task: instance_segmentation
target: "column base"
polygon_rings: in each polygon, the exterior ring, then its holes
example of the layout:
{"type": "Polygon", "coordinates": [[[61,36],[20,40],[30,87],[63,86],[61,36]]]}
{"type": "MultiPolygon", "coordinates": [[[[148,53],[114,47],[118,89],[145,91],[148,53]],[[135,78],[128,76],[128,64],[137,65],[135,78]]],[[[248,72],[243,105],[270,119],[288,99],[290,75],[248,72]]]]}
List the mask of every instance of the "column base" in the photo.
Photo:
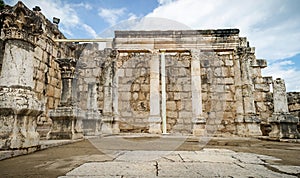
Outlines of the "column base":
{"type": "Polygon", "coordinates": [[[101,115],[99,111],[93,110],[89,110],[91,111],[87,111],[86,116],[87,117],[82,120],[83,122],[83,131],[84,135],[89,136],[96,136],[101,134],[101,115]]]}
{"type": "Polygon", "coordinates": [[[194,136],[202,136],[206,135],[207,131],[206,133],[206,119],[203,117],[195,117],[197,118],[193,118],[192,123],[193,124],[192,128],[192,132],[194,136]]]}
{"type": "Polygon", "coordinates": [[[271,125],[271,129],[272,129],[269,135],[270,138],[281,139],[283,138],[294,139],[300,138],[300,135],[298,131],[297,126],[299,122],[299,118],[291,115],[287,113],[281,113],[283,114],[277,113],[275,113],[268,121],[271,125]]]}
{"type": "Polygon", "coordinates": [[[245,137],[254,136],[261,136],[262,134],[260,127],[260,119],[255,116],[245,116],[242,121],[240,118],[235,120],[236,126],[236,134],[240,136],[247,136],[245,137]]]}
{"type": "Polygon", "coordinates": [[[55,110],[50,111],[49,113],[52,120],[52,125],[51,129],[47,135],[47,139],[78,139],[83,138],[83,126],[82,121],[84,117],[84,113],[78,108],[74,107],[60,107],[55,110]]]}
{"type": "Polygon", "coordinates": [[[117,115],[113,117],[113,126],[112,124],[113,129],[113,133],[115,134],[120,133],[120,129],[119,125],[120,119],[118,115],[117,115]]]}
{"type": "Polygon", "coordinates": [[[149,133],[154,134],[160,134],[162,133],[161,122],[161,117],[149,117],[148,122],[149,120],[149,133]]]}
{"type": "Polygon", "coordinates": [[[22,149],[26,148],[35,147],[39,145],[39,134],[36,130],[37,126],[37,119],[42,113],[42,104],[34,97],[35,93],[28,88],[20,88],[0,87],[0,123],[1,127],[0,132],[1,137],[0,140],[0,150],[15,149],[22,149]]]}
{"type": "Polygon", "coordinates": [[[113,117],[111,116],[103,116],[102,120],[101,129],[102,134],[113,134],[113,117]]]}

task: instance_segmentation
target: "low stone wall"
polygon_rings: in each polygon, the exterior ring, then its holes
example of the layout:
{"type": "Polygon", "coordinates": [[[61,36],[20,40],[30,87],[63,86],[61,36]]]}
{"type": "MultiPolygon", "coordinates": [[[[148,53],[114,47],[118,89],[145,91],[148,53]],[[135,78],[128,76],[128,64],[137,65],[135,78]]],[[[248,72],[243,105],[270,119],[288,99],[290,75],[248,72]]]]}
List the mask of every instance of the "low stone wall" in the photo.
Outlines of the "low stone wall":
{"type": "MultiPolygon", "coordinates": [[[[300,119],[300,92],[288,92],[287,94],[288,104],[289,112],[296,117],[299,117],[300,119]]],[[[300,133],[300,123],[298,123],[298,129],[300,133]]]]}
{"type": "Polygon", "coordinates": [[[287,94],[288,104],[289,112],[293,115],[297,117],[300,117],[300,92],[288,92],[287,94]]]}

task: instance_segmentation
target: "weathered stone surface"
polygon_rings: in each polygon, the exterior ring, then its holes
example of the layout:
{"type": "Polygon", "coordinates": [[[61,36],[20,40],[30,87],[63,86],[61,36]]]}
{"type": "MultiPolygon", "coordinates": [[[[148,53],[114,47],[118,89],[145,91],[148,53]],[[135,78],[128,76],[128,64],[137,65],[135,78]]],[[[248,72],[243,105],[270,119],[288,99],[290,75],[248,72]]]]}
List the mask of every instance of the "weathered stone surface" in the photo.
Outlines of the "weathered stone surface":
{"type": "MultiPolygon", "coordinates": [[[[286,127],[294,129],[298,119],[290,119],[289,109],[292,115],[299,116],[299,101],[295,99],[286,100],[285,91],[271,93],[270,88],[272,77],[261,77],[261,69],[267,66],[266,61],[255,57],[255,49],[249,46],[246,38],[239,37],[239,29],[158,31],[116,31],[113,45],[103,49],[99,44],[88,44],[54,43],[53,40],[66,38],[60,32],[56,25],[47,20],[39,11],[31,11],[20,2],[16,6],[12,7],[7,6],[0,15],[3,20],[1,24],[0,57],[0,86],[16,88],[16,86],[28,87],[34,94],[37,101],[42,103],[45,107],[41,109],[43,119],[37,119],[38,125],[44,130],[52,124],[50,116],[56,117],[54,113],[49,114],[49,110],[60,112],[57,116],[62,117],[64,112],[75,114],[75,110],[79,112],[78,118],[83,119],[83,126],[86,134],[97,133],[140,132],[161,133],[162,120],[165,108],[160,106],[166,102],[166,120],[168,132],[175,133],[203,135],[212,130],[217,130],[222,134],[232,133],[244,136],[261,136],[260,125],[268,125],[268,121],[275,123],[283,117],[290,121],[281,123],[291,123],[286,127]],[[162,96],[162,84],[166,85],[166,100],[162,96]],[[165,68],[161,68],[161,55],[165,60],[165,68]],[[161,84],[163,76],[167,82],[161,84]],[[71,106],[65,110],[61,108],[71,106]],[[273,115],[273,119],[268,119],[273,115]]],[[[53,125],[58,128],[70,128],[61,121],[53,119],[53,125]]],[[[10,116],[3,116],[7,122],[11,124],[10,116]]],[[[69,113],[64,118],[69,117],[75,119],[69,113]]],[[[279,86],[284,81],[278,81],[279,86]]],[[[295,130],[292,135],[297,135],[295,130]]]]}
{"type": "Polygon", "coordinates": [[[273,86],[274,94],[273,92],[274,102],[274,112],[271,118],[268,120],[272,127],[272,131],[269,134],[270,137],[278,139],[285,138],[300,138],[300,134],[299,134],[297,126],[299,122],[299,118],[294,116],[289,113],[287,101],[286,90],[285,85],[283,80],[278,78],[279,79],[274,80],[273,82],[273,86]]]}
{"type": "Polygon", "coordinates": [[[87,176],[104,177],[114,177],[118,176],[123,177],[186,177],[249,177],[293,177],[299,173],[299,166],[293,166],[277,165],[266,163],[269,160],[278,160],[277,158],[261,155],[248,153],[236,152],[224,149],[205,149],[201,151],[176,151],[172,152],[164,151],[124,151],[116,153],[114,161],[86,163],[67,173],[63,178],[87,176]],[[277,169],[280,171],[273,171],[277,169]]]}
{"type": "Polygon", "coordinates": [[[39,135],[36,130],[37,125],[36,124],[38,116],[42,113],[42,106],[35,96],[34,92],[25,88],[19,88],[21,87],[14,88],[0,87],[0,133],[1,137],[0,142],[0,149],[18,149],[27,148],[31,147],[38,146],[39,142],[39,135]]]}
{"type": "Polygon", "coordinates": [[[59,62],[60,68],[61,68],[62,86],[61,98],[60,103],[58,108],[54,110],[51,110],[49,115],[52,120],[52,125],[51,129],[47,135],[47,139],[78,139],[83,137],[83,130],[82,120],[85,116],[81,109],[76,106],[76,99],[74,95],[77,90],[73,86],[75,82],[75,72],[76,60],[72,59],[60,59],[56,61],[59,62]]]}

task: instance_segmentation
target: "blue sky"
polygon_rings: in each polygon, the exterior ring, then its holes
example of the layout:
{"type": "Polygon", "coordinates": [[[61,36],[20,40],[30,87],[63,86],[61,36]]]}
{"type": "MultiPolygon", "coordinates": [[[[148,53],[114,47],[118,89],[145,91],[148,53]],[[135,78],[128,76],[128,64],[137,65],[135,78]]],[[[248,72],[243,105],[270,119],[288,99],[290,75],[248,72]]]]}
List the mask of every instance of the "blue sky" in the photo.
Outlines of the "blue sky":
{"type": "MultiPolygon", "coordinates": [[[[268,59],[268,67],[263,70],[263,75],[283,78],[286,82],[288,91],[300,91],[300,0],[253,0],[249,1],[233,0],[129,0],[38,0],[23,0],[27,7],[32,8],[37,5],[41,7],[43,14],[50,19],[54,16],[61,19],[59,26],[60,30],[64,33],[67,38],[95,38],[100,37],[104,30],[128,20],[147,17],[163,18],[170,19],[194,29],[240,28],[240,36],[247,37],[251,46],[256,47],[256,58],[268,59]]],[[[12,5],[16,4],[17,0],[4,0],[7,4],[12,5]]],[[[172,24],[168,27],[172,30],[172,24]]]]}

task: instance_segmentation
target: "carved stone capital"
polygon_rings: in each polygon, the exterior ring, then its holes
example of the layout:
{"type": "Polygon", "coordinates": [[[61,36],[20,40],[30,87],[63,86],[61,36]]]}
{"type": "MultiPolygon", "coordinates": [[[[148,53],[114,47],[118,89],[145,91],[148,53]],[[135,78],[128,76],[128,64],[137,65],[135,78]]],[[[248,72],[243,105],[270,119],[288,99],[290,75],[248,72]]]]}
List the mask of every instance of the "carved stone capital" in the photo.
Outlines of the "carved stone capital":
{"type": "Polygon", "coordinates": [[[58,62],[59,66],[61,70],[61,75],[62,79],[69,78],[74,78],[75,71],[77,62],[75,59],[71,58],[65,58],[61,59],[57,59],[54,61],[58,62]]]}

